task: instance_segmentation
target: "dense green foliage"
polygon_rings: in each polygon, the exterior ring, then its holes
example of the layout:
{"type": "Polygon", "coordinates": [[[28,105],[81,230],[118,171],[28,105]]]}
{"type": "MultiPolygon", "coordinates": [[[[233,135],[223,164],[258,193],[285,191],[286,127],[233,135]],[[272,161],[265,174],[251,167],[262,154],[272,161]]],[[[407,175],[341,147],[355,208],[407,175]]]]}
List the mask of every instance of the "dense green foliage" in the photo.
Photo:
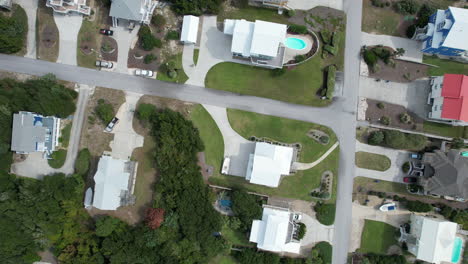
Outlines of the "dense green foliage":
{"type": "Polygon", "coordinates": [[[336,69],[337,68],[333,65],[331,65],[327,67],[327,80],[326,85],[327,89],[326,96],[328,99],[332,99],[335,87],[336,69]]]}
{"type": "Polygon", "coordinates": [[[298,234],[298,238],[300,241],[303,237],[304,238],[305,235],[307,231],[306,225],[303,223],[299,223],[298,225],[299,225],[298,234]]]}
{"type": "Polygon", "coordinates": [[[321,264],[319,263],[326,264],[331,264],[332,260],[332,246],[327,242],[318,242],[314,247],[311,254],[313,259],[315,256],[316,261],[312,263],[317,264],[321,264]]]}
{"type": "Polygon", "coordinates": [[[412,134],[406,134],[399,131],[393,130],[386,130],[382,133],[384,133],[384,142],[386,146],[397,149],[402,149],[419,150],[423,149],[427,144],[427,137],[422,135],[412,134]]]}
{"type": "Polygon", "coordinates": [[[51,157],[48,161],[49,166],[56,169],[61,168],[64,164],[66,159],[67,153],[68,152],[64,149],[60,149],[56,151],[54,151],[51,155],[51,157]]]}
{"type": "Polygon", "coordinates": [[[335,218],[335,214],[336,208],[335,204],[330,204],[324,203],[320,200],[314,207],[314,209],[316,213],[316,217],[318,221],[324,225],[332,225],[334,222],[335,218]]]}
{"type": "Polygon", "coordinates": [[[289,31],[293,33],[300,34],[306,34],[308,31],[306,26],[302,25],[294,24],[290,24],[288,28],[288,32],[289,31]]]}
{"type": "Polygon", "coordinates": [[[367,254],[363,261],[361,262],[364,264],[366,263],[371,264],[393,264],[397,263],[400,264],[404,264],[408,263],[406,260],[405,256],[401,255],[385,255],[371,254],[367,254]]]}
{"type": "Polygon", "coordinates": [[[239,189],[237,190],[233,190],[231,194],[232,209],[236,216],[240,219],[241,223],[241,229],[245,231],[249,230],[251,227],[253,219],[261,219],[262,213],[262,208],[257,196],[248,194],[245,190],[239,189]]]}
{"type": "Polygon", "coordinates": [[[454,138],[451,143],[451,147],[454,149],[459,149],[464,147],[465,145],[464,139],[462,138],[454,138]]]}
{"type": "Polygon", "coordinates": [[[393,6],[397,12],[404,14],[414,14],[418,11],[419,7],[419,6],[415,1],[411,0],[400,0],[402,1],[395,2],[393,5],[393,6]]]}
{"type": "Polygon", "coordinates": [[[103,124],[107,125],[113,118],[115,114],[114,108],[113,108],[112,104],[111,104],[107,102],[103,99],[99,99],[98,102],[98,103],[94,110],[96,114],[103,123],[103,124]]]}
{"type": "Polygon", "coordinates": [[[160,14],[157,14],[152,17],[151,22],[154,26],[159,27],[161,27],[165,25],[166,24],[166,20],[164,16],[160,14]]]}
{"type": "Polygon", "coordinates": [[[156,60],[158,58],[153,54],[148,54],[144,56],[144,62],[145,64],[149,64],[156,60]]]}
{"type": "Polygon", "coordinates": [[[5,53],[10,54],[18,52],[22,49],[26,40],[26,36],[28,29],[27,20],[27,16],[23,8],[18,5],[14,5],[13,9],[13,13],[11,17],[6,16],[0,13],[0,53],[5,53]]]}
{"type": "Polygon", "coordinates": [[[193,0],[189,1],[185,0],[169,0],[173,4],[172,9],[178,14],[187,14],[200,15],[204,13],[217,14],[220,10],[223,0],[193,0]]]}
{"type": "Polygon", "coordinates": [[[157,38],[153,35],[149,26],[143,25],[140,29],[138,33],[139,38],[141,47],[145,50],[147,51],[151,51],[152,50],[156,47],[157,48],[161,48],[162,44],[161,40],[157,38]]]}
{"type": "Polygon", "coordinates": [[[418,17],[417,21],[416,26],[420,27],[424,27],[428,24],[430,16],[436,12],[437,8],[436,8],[428,3],[424,3],[419,10],[417,16],[418,17]]]}
{"type": "Polygon", "coordinates": [[[374,131],[369,135],[368,139],[368,143],[372,145],[378,145],[382,144],[382,143],[384,139],[384,133],[381,131],[374,131]]]}
{"type": "Polygon", "coordinates": [[[437,206],[441,208],[441,213],[445,218],[457,223],[461,225],[463,230],[467,230],[468,228],[468,211],[466,208],[465,210],[461,209],[455,209],[445,205],[439,205],[437,206]]]}
{"type": "Polygon", "coordinates": [[[179,32],[174,30],[169,31],[166,35],[166,39],[169,40],[179,40],[180,36],[179,32]]]}
{"type": "Polygon", "coordinates": [[[427,212],[432,211],[433,208],[432,205],[419,201],[413,201],[402,198],[401,200],[400,198],[400,203],[410,211],[413,212],[427,212]]]}
{"type": "Polygon", "coordinates": [[[0,80],[0,127],[2,128],[0,131],[0,172],[9,172],[12,160],[12,156],[10,151],[10,146],[12,122],[13,113],[21,111],[28,111],[38,113],[47,116],[51,116],[66,117],[75,111],[75,104],[73,102],[77,95],[75,91],[66,88],[62,85],[58,83],[53,75],[47,75],[37,79],[32,79],[22,82],[11,79],[4,79],[0,80]]]}
{"type": "Polygon", "coordinates": [[[90,151],[86,148],[79,151],[77,158],[75,162],[75,173],[82,175],[86,175],[89,169],[90,163],[91,155],[90,151]]]}
{"type": "Polygon", "coordinates": [[[236,259],[239,264],[319,264],[314,262],[310,259],[292,258],[280,258],[280,256],[276,254],[264,251],[258,251],[252,248],[245,248],[240,251],[232,251],[232,256],[236,259]]]}

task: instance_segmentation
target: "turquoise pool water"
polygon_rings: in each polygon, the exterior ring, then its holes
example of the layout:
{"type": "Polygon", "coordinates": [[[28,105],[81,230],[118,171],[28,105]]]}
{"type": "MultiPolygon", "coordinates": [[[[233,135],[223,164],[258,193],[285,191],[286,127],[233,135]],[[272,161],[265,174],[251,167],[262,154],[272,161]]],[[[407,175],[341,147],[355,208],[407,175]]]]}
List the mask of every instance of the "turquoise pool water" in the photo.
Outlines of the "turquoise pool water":
{"type": "Polygon", "coordinates": [[[285,43],[286,47],[297,50],[301,50],[306,48],[307,45],[304,40],[298,38],[288,37],[290,38],[286,38],[285,43]]]}
{"type": "Polygon", "coordinates": [[[460,237],[456,237],[454,242],[454,246],[452,254],[452,258],[451,262],[454,263],[458,263],[460,259],[461,253],[461,252],[463,241],[460,237]]]}

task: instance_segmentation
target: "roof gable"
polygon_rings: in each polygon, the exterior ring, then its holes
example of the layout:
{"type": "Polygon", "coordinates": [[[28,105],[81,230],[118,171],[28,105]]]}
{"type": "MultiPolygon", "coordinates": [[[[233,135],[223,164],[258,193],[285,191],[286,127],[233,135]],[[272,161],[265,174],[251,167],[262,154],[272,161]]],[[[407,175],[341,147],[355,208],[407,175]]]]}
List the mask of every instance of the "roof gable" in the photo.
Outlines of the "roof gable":
{"type": "Polygon", "coordinates": [[[449,33],[444,41],[443,46],[452,48],[456,49],[467,50],[468,34],[468,10],[466,9],[454,7],[450,7],[448,9],[454,18],[454,22],[450,29],[449,33]]]}
{"type": "Polygon", "coordinates": [[[286,32],[287,28],[286,25],[270,22],[259,20],[255,20],[255,27],[252,40],[251,53],[261,55],[272,57],[276,57],[278,52],[279,45],[284,42],[286,36],[286,32]]]}
{"type": "Polygon", "coordinates": [[[143,0],[112,0],[109,16],[119,18],[138,21],[141,20],[142,16],[141,10],[143,5],[143,0]]]}
{"type": "Polygon", "coordinates": [[[449,119],[460,120],[468,122],[468,76],[459,74],[445,74],[443,82],[442,94],[441,94],[444,98],[444,100],[441,117],[449,119]]]}

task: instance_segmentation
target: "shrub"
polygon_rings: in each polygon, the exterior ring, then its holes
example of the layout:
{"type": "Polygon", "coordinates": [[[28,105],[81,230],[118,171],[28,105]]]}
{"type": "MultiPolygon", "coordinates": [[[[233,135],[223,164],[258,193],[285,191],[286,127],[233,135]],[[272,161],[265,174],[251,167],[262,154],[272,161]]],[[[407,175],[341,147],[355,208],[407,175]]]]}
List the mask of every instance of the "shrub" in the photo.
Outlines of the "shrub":
{"type": "Polygon", "coordinates": [[[145,220],[146,226],[147,226],[151,229],[156,229],[160,227],[164,220],[164,218],[165,210],[161,208],[147,208],[145,214],[145,220]]]}
{"type": "Polygon", "coordinates": [[[140,28],[140,30],[138,34],[140,38],[141,47],[145,50],[147,51],[151,51],[154,47],[161,48],[162,44],[161,40],[153,36],[149,27],[145,25],[140,28]]]}
{"type": "Polygon", "coordinates": [[[5,53],[10,54],[18,52],[23,48],[23,45],[26,40],[26,34],[28,30],[27,19],[26,13],[22,7],[15,6],[12,13],[11,17],[6,16],[0,13],[0,53],[5,53]]]}
{"type": "Polygon", "coordinates": [[[398,2],[393,3],[395,4],[393,5],[396,11],[403,14],[414,14],[418,11],[419,7],[417,3],[415,1],[411,0],[402,0],[398,2]]]}
{"type": "Polygon", "coordinates": [[[152,54],[148,54],[144,56],[144,62],[145,64],[149,64],[153,62],[153,61],[157,59],[158,58],[154,55],[152,54]]]}
{"type": "Polygon", "coordinates": [[[402,166],[402,170],[404,173],[408,173],[410,169],[410,162],[406,161],[408,162],[405,162],[402,166]]]}
{"type": "Polygon", "coordinates": [[[307,231],[306,225],[303,223],[299,223],[298,226],[299,224],[298,235],[298,240],[301,240],[305,235],[307,231]]]}
{"type": "Polygon", "coordinates": [[[306,26],[302,25],[295,24],[291,24],[290,26],[289,24],[289,31],[297,34],[306,34],[308,31],[306,26]]]}
{"type": "Polygon", "coordinates": [[[249,194],[243,189],[239,189],[237,190],[233,190],[231,194],[232,208],[234,214],[238,217],[242,224],[240,228],[245,231],[249,229],[254,219],[259,219],[262,214],[262,208],[256,196],[249,194]]]}
{"type": "Polygon", "coordinates": [[[324,50],[333,55],[336,55],[338,51],[338,48],[330,45],[325,45],[323,48],[324,50]]]}
{"type": "Polygon", "coordinates": [[[276,68],[272,70],[272,75],[275,77],[281,76],[285,74],[286,73],[286,69],[284,67],[282,68],[276,68]]]}
{"type": "Polygon", "coordinates": [[[157,14],[152,17],[151,22],[154,26],[159,27],[161,27],[165,25],[166,24],[166,20],[164,16],[160,14],[157,14]]]}
{"type": "Polygon", "coordinates": [[[320,35],[322,39],[322,41],[326,44],[331,44],[332,40],[332,35],[330,31],[326,30],[322,30],[321,32],[320,30],[320,35]]]}
{"type": "Polygon", "coordinates": [[[80,175],[86,175],[89,169],[91,154],[87,148],[86,148],[79,151],[75,164],[75,173],[76,173],[80,175]]]}
{"type": "Polygon", "coordinates": [[[375,131],[370,134],[368,139],[368,143],[372,145],[381,145],[384,140],[384,133],[381,131],[375,131]]]}
{"type": "Polygon", "coordinates": [[[143,104],[139,104],[137,108],[136,115],[139,120],[145,121],[149,121],[152,115],[153,116],[156,112],[156,108],[154,105],[150,104],[142,103],[143,104]]]}
{"type": "Polygon", "coordinates": [[[95,112],[96,114],[103,123],[107,125],[112,119],[113,118],[115,113],[114,112],[113,106],[109,103],[102,99],[100,99],[98,100],[98,104],[95,108],[95,112]]]}
{"type": "Polygon", "coordinates": [[[389,63],[390,59],[393,55],[392,53],[389,49],[382,47],[376,47],[372,48],[372,50],[377,57],[381,59],[387,64],[389,63]]]}
{"type": "Polygon", "coordinates": [[[318,221],[324,225],[331,225],[334,223],[336,206],[334,205],[336,204],[327,204],[320,201],[314,206],[314,209],[316,213],[316,217],[318,221]]]}
{"type": "Polygon", "coordinates": [[[432,210],[432,206],[429,204],[418,201],[412,201],[404,199],[403,202],[404,205],[409,211],[414,212],[428,212],[432,210]]]}
{"type": "Polygon", "coordinates": [[[329,142],[329,137],[325,135],[324,135],[320,137],[319,140],[322,144],[328,144],[329,142]]]}
{"type": "Polygon", "coordinates": [[[340,34],[338,34],[335,32],[334,31],[332,37],[332,41],[331,45],[336,48],[337,48],[339,43],[341,39],[340,34]]]}
{"type": "Polygon", "coordinates": [[[327,67],[327,90],[326,94],[327,98],[331,99],[333,96],[335,86],[336,68],[334,65],[331,65],[327,67]]]}
{"type": "Polygon", "coordinates": [[[108,52],[112,51],[112,47],[108,42],[104,42],[101,48],[103,52],[108,52]]]}
{"type": "Polygon", "coordinates": [[[451,147],[454,149],[459,149],[464,147],[465,146],[464,139],[460,138],[454,138],[451,143],[451,147]]]}
{"type": "Polygon", "coordinates": [[[411,39],[414,35],[416,31],[416,25],[412,25],[408,27],[406,31],[406,36],[411,39]]]}
{"type": "Polygon", "coordinates": [[[406,134],[399,131],[393,130],[384,130],[384,142],[386,146],[397,149],[402,149],[421,150],[426,146],[427,142],[427,137],[422,135],[410,134],[406,134]]]}
{"type": "Polygon", "coordinates": [[[412,121],[411,116],[407,113],[403,113],[401,114],[400,114],[399,118],[400,122],[406,124],[410,124],[412,121]]]}
{"type": "Polygon", "coordinates": [[[169,31],[166,35],[166,39],[171,40],[178,40],[180,37],[180,35],[178,31],[169,31]]]}
{"type": "Polygon", "coordinates": [[[382,116],[380,119],[380,123],[387,126],[390,125],[390,118],[387,116],[382,116]]]}
{"type": "Polygon", "coordinates": [[[286,10],[286,16],[291,17],[295,16],[296,12],[294,9],[288,9],[290,10],[286,10]]]}
{"type": "Polygon", "coordinates": [[[377,55],[371,50],[369,49],[365,49],[363,53],[364,60],[368,66],[372,69],[376,64],[378,59],[377,55]]]}
{"type": "Polygon", "coordinates": [[[385,104],[381,102],[379,102],[378,104],[377,102],[377,107],[380,109],[384,109],[385,108],[385,104]]]}
{"type": "Polygon", "coordinates": [[[296,55],[294,58],[297,63],[304,61],[306,58],[306,56],[304,55],[296,55]]]}
{"type": "Polygon", "coordinates": [[[438,9],[433,6],[426,3],[424,3],[419,10],[417,15],[418,19],[416,25],[418,27],[424,27],[428,24],[430,16],[436,12],[436,10],[438,9]]]}

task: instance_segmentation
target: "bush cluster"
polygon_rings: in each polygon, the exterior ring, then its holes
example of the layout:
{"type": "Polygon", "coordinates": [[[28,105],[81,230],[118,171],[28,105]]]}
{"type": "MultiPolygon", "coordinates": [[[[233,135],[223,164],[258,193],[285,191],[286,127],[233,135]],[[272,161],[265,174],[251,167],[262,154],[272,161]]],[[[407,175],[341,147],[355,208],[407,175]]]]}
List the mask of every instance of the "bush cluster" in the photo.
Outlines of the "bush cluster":
{"type": "Polygon", "coordinates": [[[314,209],[316,213],[316,217],[319,222],[325,225],[331,225],[334,223],[335,217],[335,212],[336,208],[335,204],[322,203],[324,202],[320,201],[318,201],[314,207],[314,209]]]}
{"type": "Polygon", "coordinates": [[[411,0],[400,0],[402,1],[395,2],[393,5],[393,6],[397,12],[404,14],[416,14],[417,11],[418,13],[419,7],[419,6],[415,1],[411,0]]]}
{"type": "Polygon", "coordinates": [[[408,134],[395,130],[385,130],[383,131],[375,131],[371,132],[368,138],[368,143],[372,145],[380,145],[396,149],[423,150],[427,144],[427,137],[422,135],[412,134],[408,134]]]}
{"type": "Polygon", "coordinates": [[[383,116],[380,118],[380,122],[382,125],[386,125],[386,126],[390,125],[390,118],[387,116],[383,116]]]}
{"type": "Polygon", "coordinates": [[[303,239],[307,231],[306,225],[303,223],[298,223],[298,238],[299,240],[303,239]]]}
{"type": "Polygon", "coordinates": [[[201,15],[205,13],[212,14],[217,14],[222,6],[223,0],[193,0],[189,1],[185,0],[169,0],[172,4],[172,8],[174,12],[181,15],[190,14],[197,15],[201,15]]]}
{"type": "Polygon", "coordinates": [[[307,34],[308,32],[307,27],[303,25],[294,24],[290,24],[288,30],[291,32],[298,34],[307,34]]]}
{"type": "Polygon", "coordinates": [[[28,30],[27,20],[27,16],[23,8],[17,5],[15,5],[13,9],[13,13],[11,17],[9,17],[0,13],[0,53],[5,53],[10,54],[18,52],[23,48],[24,43],[26,40],[26,34],[28,30]]]}
{"type": "Polygon", "coordinates": [[[332,99],[333,97],[334,90],[335,86],[336,70],[336,67],[333,65],[331,65],[327,67],[327,75],[326,92],[326,96],[328,99],[332,99]]]}
{"type": "Polygon", "coordinates": [[[170,31],[166,34],[166,39],[169,40],[179,40],[180,36],[179,32],[177,31],[172,30],[170,31]]]}
{"type": "Polygon", "coordinates": [[[98,117],[103,123],[105,125],[107,125],[113,118],[115,114],[112,104],[111,104],[107,102],[103,99],[99,99],[98,102],[98,103],[94,110],[95,110],[95,113],[98,117]]]}
{"type": "Polygon", "coordinates": [[[153,36],[149,27],[145,25],[141,27],[139,32],[138,33],[140,39],[140,43],[142,48],[147,51],[151,51],[152,50],[156,47],[157,48],[161,48],[162,44],[161,40],[153,36]]]}
{"type": "Polygon", "coordinates": [[[241,223],[240,229],[244,231],[248,231],[251,227],[252,221],[255,219],[260,219],[262,215],[262,211],[261,200],[257,197],[253,195],[248,194],[245,190],[241,189],[236,189],[231,192],[232,209],[234,213],[241,223]]]}
{"type": "Polygon", "coordinates": [[[144,56],[144,62],[145,64],[149,64],[156,60],[158,58],[153,54],[148,54],[144,56]]]}
{"type": "Polygon", "coordinates": [[[164,16],[160,14],[157,14],[153,16],[151,20],[151,23],[155,26],[159,28],[165,25],[166,24],[166,20],[164,16]]]}

